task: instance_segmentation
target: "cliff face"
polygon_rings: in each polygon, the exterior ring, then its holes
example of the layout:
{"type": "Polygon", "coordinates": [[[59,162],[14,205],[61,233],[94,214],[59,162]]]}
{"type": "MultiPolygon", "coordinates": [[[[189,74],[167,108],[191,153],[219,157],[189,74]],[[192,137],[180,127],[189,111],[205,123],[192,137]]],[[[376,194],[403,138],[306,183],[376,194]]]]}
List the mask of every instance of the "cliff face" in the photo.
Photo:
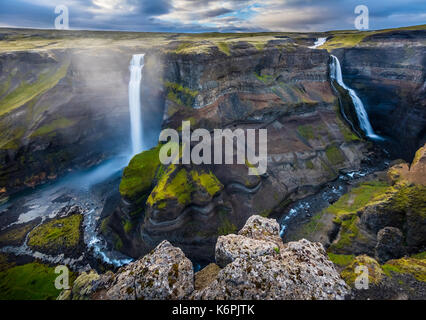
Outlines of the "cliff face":
{"type": "Polygon", "coordinates": [[[355,89],[364,102],[374,128],[382,134],[394,140],[391,149],[396,157],[403,157],[407,162],[411,160],[417,148],[424,144],[426,137],[426,88],[425,84],[426,46],[426,30],[397,30],[378,33],[366,37],[354,47],[342,48],[330,51],[340,58],[345,83],[355,89]]]}
{"type": "Polygon", "coordinates": [[[339,170],[357,170],[365,153],[365,144],[345,125],[340,116],[337,96],[333,93],[328,76],[329,54],[324,50],[312,50],[286,39],[269,41],[261,50],[247,43],[239,42],[220,50],[215,47],[206,53],[190,54],[168,54],[164,56],[164,118],[163,127],[179,128],[183,119],[191,122],[191,129],[197,128],[268,129],[268,169],[265,175],[248,175],[249,165],[175,165],[165,167],[158,162],[158,148],[141,154],[134,158],[124,174],[120,189],[124,200],[123,205],[110,220],[110,227],[123,243],[122,250],[133,256],[138,257],[154,247],[165,238],[183,249],[189,257],[204,260],[211,260],[217,236],[237,230],[251,215],[258,214],[267,216],[280,211],[291,201],[313,193],[323,184],[337,177],[339,170]],[[134,181],[135,176],[144,177],[139,184],[134,181]],[[153,165],[152,159],[157,159],[158,163],[153,165]]]}
{"type": "Polygon", "coordinates": [[[4,53],[0,55],[0,81],[1,85],[0,102],[0,185],[9,194],[26,187],[33,186],[64,173],[67,169],[87,167],[110,155],[128,147],[119,142],[128,140],[128,123],[127,90],[128,74],[127,70],[128,58],[121,59],[118,53],[113,51],[51,50],[53,51],[4,53]]]}

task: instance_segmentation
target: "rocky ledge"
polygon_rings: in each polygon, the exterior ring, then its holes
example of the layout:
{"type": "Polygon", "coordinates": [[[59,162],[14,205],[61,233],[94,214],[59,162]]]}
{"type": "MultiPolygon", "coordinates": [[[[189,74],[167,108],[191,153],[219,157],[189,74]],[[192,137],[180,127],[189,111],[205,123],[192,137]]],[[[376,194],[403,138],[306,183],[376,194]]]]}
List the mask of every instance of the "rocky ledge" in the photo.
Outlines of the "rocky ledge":
{"type": "Polygon", "coordinates": [[[342,279],[320,243],[314,243],[304,240],[284,244],[279,237],[279,226],[276,221],[259,216],[251,216],[237,235],[233,234],[219,237],[215,252],[217,266],[213,264],[194,274],[192,263],[183,253],[181,249],[174,247],[167,241],[163,241],[150,253],[142,258],[119,269],[115,274],[111,272],[100,275],[93,271],[81,274],[75,281],[71,290],[63,291],[57,299],[95,299],[99,300],[108,299],[119,300],[152,299],[343,299],[351,291],[342,279]]]}

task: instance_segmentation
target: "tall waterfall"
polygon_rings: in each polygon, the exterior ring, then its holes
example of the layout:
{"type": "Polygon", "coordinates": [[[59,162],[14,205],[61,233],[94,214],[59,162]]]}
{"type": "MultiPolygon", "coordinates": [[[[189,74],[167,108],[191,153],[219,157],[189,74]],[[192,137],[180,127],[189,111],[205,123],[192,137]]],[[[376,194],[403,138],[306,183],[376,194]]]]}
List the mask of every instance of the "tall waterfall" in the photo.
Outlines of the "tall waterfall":
{"type": "Polygon", "coordinates": [[[368,137],[375,140],[383,140],[383,138],[374,133],[374,131],[371,125],[369,120],[368,115],[363,104],[361,100],[353,89],[347,87],[343,81],[341,67],[340,63],[337,57],[331,55],[332,60],[330,68],[330,74],[331,78],[335,80],[339,85],[348,91],[354,105],[355,109],[359,122],[361,128],[366,135],[368,137]]]}
{"type": "Polygon", "coordinates": [[[131,127],[132,155],[137,154],[143,150],[142,123],[141,112],[140,89],[140,85],[142,78],[142,70],[144,66],[144,54],[135,54],[132,58],[130,64],[129,99],[129,104],[131,127]]]}

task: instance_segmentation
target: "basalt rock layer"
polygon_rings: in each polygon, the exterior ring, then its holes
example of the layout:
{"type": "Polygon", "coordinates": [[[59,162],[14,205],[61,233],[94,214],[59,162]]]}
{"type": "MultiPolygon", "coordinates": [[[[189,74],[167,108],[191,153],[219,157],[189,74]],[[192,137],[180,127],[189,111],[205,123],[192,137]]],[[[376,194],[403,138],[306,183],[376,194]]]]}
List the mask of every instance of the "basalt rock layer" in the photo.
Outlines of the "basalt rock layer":
{"type": "Polygon", "coordinates": [[[119,140],[127,139],[128,133],[125,125],[117,127],[117,123],[128,124],[127,104],[126,61],[118,60],[115,52],[96,52],[65,50],[56,50],[45,52],[10,52],[0,54],[1,84],[0,103],[0,185],[5,194],[11,194],[26,187],[32,187],[63,174],[69,169],[88,167],[111,155],[119,152],[119,140]]]}
{"type": "Polygon", "coordinates": [[[247,43],[241,42],[229,46],[229,53],[224,53],[213,47],[208,53],[168,54],[164,58],[164,116],[163,126],[181,130],[183,120],[190,121],[191,129],[202,128],[211,130],[213,139],[213,129],[267,129],[267,173],[260,175],[248,175],[251,163],[220,165],[176,165],[164,166],[155,159],[161,146],[136,156],[125,171],[120,188],[124,203],[110,219],[110,228],[115,235],[108,235],[116,242],[123,243],[122,251],[137,258],[165,239],[182,248],[189,257],[207,261],[212,259],[217,237],[238,230],[251,215],[259,214],[266,216],[280,211],[291,201],[313,193],[323,184],[337,177],[340,170],[356,170],[367,153],[366,144],[352,132],[342,119],[337,95],[332,89],[329,79],[329,54],[324,50],[314,50],[298,45],[290,39],[271,41],[261,50],[247,43]]]}
{"type": "Polygon", "coordinates": [[[329,50],[340,59],[345,84],[356,90],[362,99],[371,119],[374,129],[385,136],[389,137],[395,141],[390,149],[396,157],[402,157],[407,161],[411,160],[415,152],[426,140],[426,103],[425,69],[426,61],[426,31],[422,30],[394,30],[386,32],[372,33],[363,38],[356,46],[329,50]]]}

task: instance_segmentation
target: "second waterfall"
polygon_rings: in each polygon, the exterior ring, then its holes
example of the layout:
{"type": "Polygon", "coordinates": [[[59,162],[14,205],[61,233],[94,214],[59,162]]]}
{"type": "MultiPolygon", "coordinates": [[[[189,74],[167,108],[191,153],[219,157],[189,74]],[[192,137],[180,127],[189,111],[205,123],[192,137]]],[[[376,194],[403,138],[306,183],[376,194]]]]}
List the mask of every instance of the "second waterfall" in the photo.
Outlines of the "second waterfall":
{"type": "Polygon", "coordinates": [[[143,140],[141,110],[140,91],[142,76],[142,72],[144,65],[144,54],[135,54],[132,58],[130,64],[129,99],[130,120],[131,124],[131,132],[132,154],[135,155],[143,150],[143,140]]]}
{"type": "Polygon", "coordinates": [[[354,90],[346,86],[343,80],[341,68],[338,58],[331,54],[332,61],[330,67],[330,74],[331,78],[337,82],[341,87],[348,91],[354,105],[358,120],[361,128],[364,132],[366,136],[374,140],[383,140],[383,138],[377,135],[374,131],[370,123],[368,115],[362,102],[354,90]]]}

